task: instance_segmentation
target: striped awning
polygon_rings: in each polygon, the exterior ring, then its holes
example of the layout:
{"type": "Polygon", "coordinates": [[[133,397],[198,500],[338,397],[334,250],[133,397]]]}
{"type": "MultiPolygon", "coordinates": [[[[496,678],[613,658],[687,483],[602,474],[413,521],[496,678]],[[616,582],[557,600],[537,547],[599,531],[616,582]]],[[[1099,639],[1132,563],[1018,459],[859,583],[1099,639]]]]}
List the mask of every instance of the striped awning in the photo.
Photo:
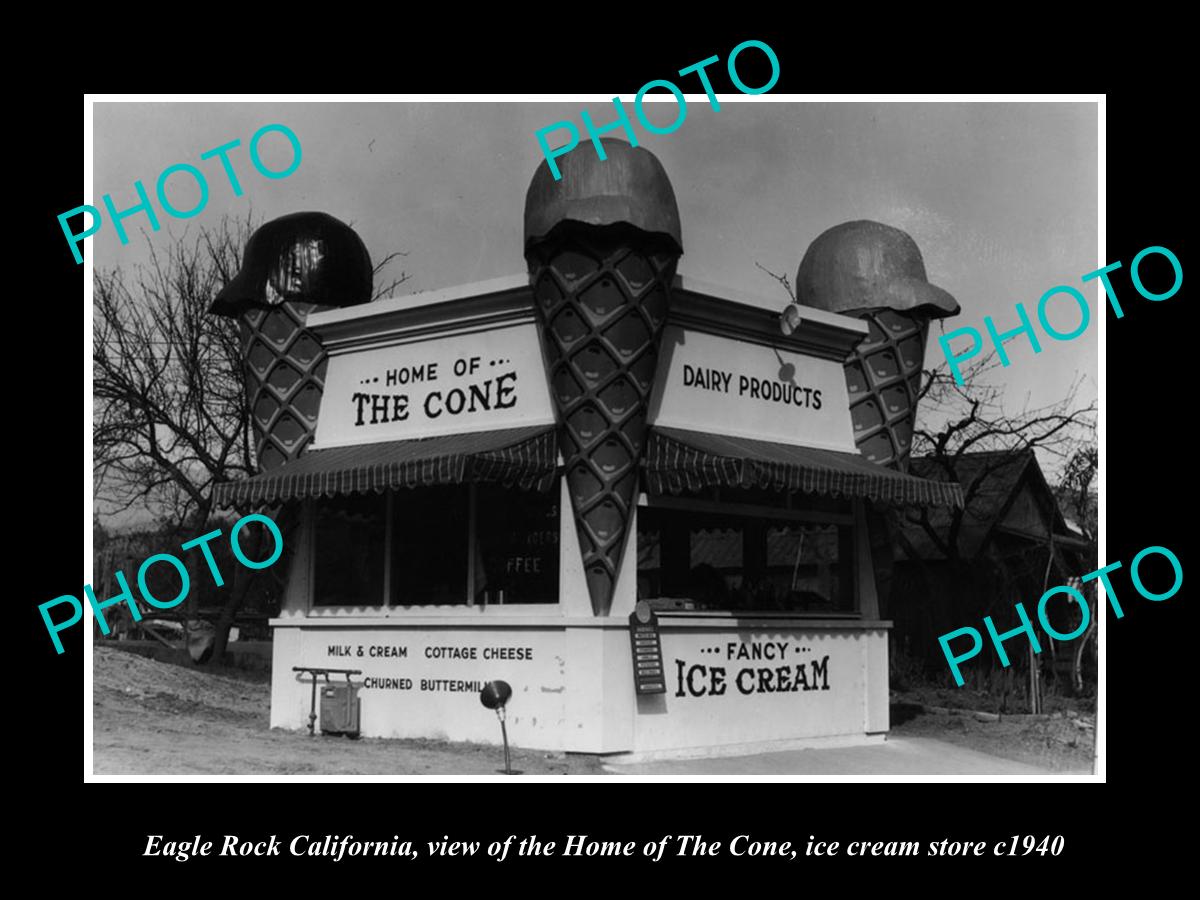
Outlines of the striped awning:
{"type": "Polygon", "coordinates": [[[857,454],[804,447],[662,427],[651,430],[644,465],[649,490],[653,493],[678,493],[716,486],[765,489],[813,493],[886,502],[938,506],[963,506],[962,490],[958,483],[927,480],[900,473],[871,462],[857,454]]]}
{"type": "Polygon", "coordinates": [[[383,491],[390,489],[470,482],[496,482],[509,486],[547,490],[553,485],[557,464],[557,447],[554,426],[536,426],[316,450],[269,471],[241,481],[218,484],[214,490],[215,506],[239,508],[316,497],[383,491]]]}

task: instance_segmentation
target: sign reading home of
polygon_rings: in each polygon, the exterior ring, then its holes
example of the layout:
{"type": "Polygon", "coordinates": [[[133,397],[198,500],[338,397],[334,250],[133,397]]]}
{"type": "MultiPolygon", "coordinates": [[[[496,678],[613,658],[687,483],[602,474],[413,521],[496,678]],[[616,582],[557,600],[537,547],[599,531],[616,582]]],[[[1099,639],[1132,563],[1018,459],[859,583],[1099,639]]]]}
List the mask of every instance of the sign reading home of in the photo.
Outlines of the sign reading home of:
{"type": "Polygon", "coordinates": [[[330,361],[314,447],[326,447],[554,423],[536,329],[532,324],[333,356],[330,361]]]}

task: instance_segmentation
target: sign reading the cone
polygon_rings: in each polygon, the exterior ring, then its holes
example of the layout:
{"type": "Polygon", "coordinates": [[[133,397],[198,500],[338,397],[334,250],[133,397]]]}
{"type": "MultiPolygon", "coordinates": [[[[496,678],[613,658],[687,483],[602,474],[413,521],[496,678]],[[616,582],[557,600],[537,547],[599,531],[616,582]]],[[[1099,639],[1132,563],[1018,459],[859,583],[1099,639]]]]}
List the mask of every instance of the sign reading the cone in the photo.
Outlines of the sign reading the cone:
{"type": "Polygon", "coordinates": [[[554,422],[544,375],[536,328],[530,324],[408,345],[368,350],[331,358],[315,443],[320,447],[408,439],[554,422]]]}

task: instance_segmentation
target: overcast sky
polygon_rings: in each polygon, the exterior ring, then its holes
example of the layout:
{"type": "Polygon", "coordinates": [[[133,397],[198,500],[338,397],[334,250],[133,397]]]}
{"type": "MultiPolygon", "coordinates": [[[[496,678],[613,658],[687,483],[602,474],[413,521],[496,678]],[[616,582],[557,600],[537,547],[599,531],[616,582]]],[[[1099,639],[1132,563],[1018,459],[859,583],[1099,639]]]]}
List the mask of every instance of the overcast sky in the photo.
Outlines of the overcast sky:
{"type": "MultiPolygon", "coordinates": [[[[899,227],[914,237],[924,257],[929,279],[955,296],[964,311],[945,327],[982,326],[983,315],[994,315],[1000,328],[1016,326],[1015,302],[1022,301],[1034,316],[1038,298],[1053,285],[1080,285],[1080,276],[1108,261],[1097,259],[1097,145],[1095,104],[726,102],[717,111],[701,95],[689,101],[685,123],[669,136],[637,131],[637,140],[660,158],[674,186],[683,225],[683,274],[785,301],[783,289],[755,266],[756,261],[793,279],[804,249],[820,232],[845,220],[868,218],[899,227]]],[[[541,156],[533,132],[588,108],[597,124],[613,120],[604,102],[342,103],[249,103],[97,103],[94,117],[94,206],[109,192],[118,210],[136,204],[133,182],[139,178],[152,195],[159,172],[175,163],[191,163],[209,175],[210,198],[203,212],[184,222],[160,214],[164,230],[148,236],[155,244],[220,219],[222,213],[244,214],[250,207],[264,220],[300,210],[323,210],[355,226],[375,260],[396,249],[408,253],[402,264],[413,277],[401,291],[429,290],[526,271],[521,247],[524,193],[541,156]],[[298,135],[303,149],[302,165],[288,178],[268,181],[253,169],[246,149],[253,132],[268,123],[284,123],[298,135]],[[199,154],[236,138],[243,144],[229,154],[245,192],[235,199],[216,159],[201,162],[199,154]]],[[[1024,339],[1011,345],[1012,365],[1004,371],[1009,407],[1054,402],[1078,373],[1086,374],[1082,401],[1096,397],[1097,316],[1085,334],[1069,344],[1043,340],[1043,352],[1035,356],[1024,339]]],[[[148,258],[141,215],[126,220],[133,241],[121,247],[109,222],[89,242],[98,266],[132,265],[148,258]]],[[[264,162],[282,169],[291,158],[284,139],[276,133],[262,142],[264,162]]],[[[171,179],[170,198],[187,210],[197,197],[186,175],[171,179]]],[[[675,110],[648,106],[654,121],[668,124],[675,110]]],[[[1097,311],[1097,281],[1084,291],[1097,311]]],[[[1077,322],[1064,313],[1058,327],[1068,331],[1077,322]]],[[[926,364],[940,352],[931,337],[926,364]]]]}

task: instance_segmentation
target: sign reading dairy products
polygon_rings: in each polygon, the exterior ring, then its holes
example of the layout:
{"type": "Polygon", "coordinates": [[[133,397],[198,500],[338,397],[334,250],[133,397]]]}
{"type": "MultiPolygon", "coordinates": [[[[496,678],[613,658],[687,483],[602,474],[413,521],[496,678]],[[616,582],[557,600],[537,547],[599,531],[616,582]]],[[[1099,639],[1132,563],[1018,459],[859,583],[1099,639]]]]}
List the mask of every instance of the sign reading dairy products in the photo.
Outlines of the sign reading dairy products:
{"type": "Polygon", "coordinates": [[[651,424],[785,443],[796,443],[856,453],[842,364],[802,355],[793,350],[736,340],[670,325],[664,331],[662,356],[650,416],[651,424]]]}
{"type": "Polygon", "coordinates": [[[382,441],[390,441],[554,422],[536,327],[520,325],[483,332],[336,355],[330,358],[314,447],[326,447],[382,441]]]}

